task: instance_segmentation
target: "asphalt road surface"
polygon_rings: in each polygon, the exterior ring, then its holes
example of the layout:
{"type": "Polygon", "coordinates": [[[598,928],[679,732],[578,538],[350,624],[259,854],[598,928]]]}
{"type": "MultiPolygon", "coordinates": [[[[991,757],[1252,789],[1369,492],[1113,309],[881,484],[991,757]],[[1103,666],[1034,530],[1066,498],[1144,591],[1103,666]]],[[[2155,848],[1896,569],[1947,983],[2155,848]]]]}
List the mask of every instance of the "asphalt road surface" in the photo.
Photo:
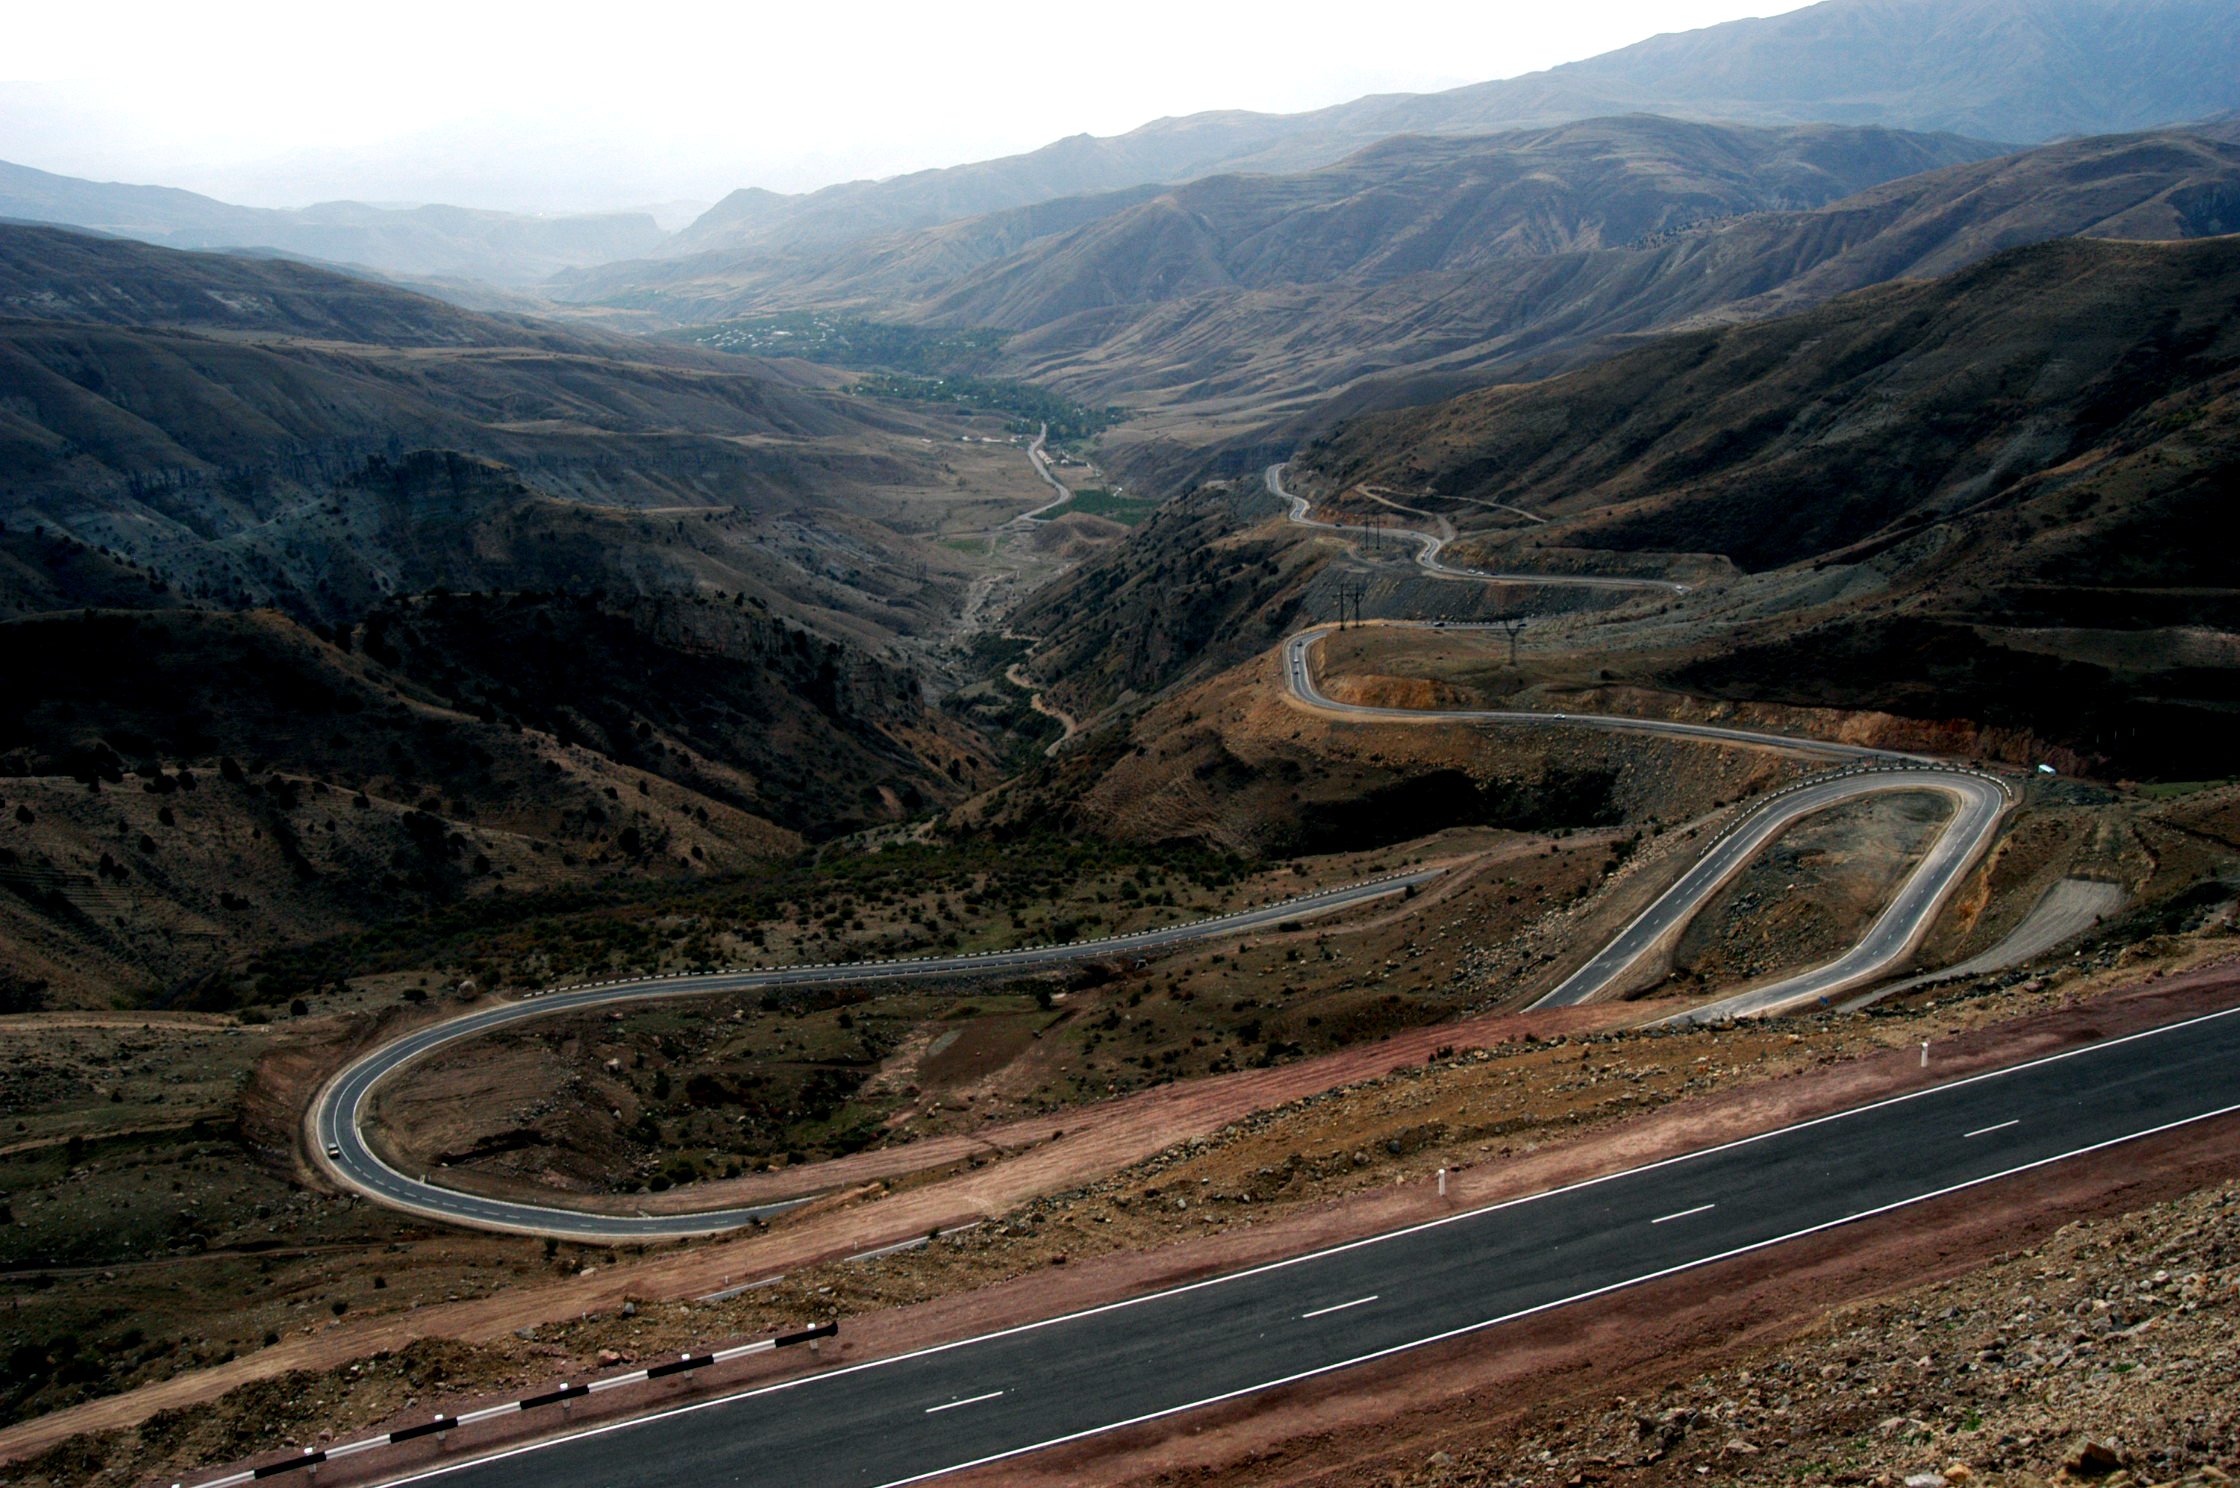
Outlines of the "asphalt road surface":
{"type": "MultiPolygon", "coordinates": [[[[1296,633],[1285,642],[1285,664],[1290,691],[1300,700],[1322,709],[1378,720],[1512,723],[1536,725],[1559,723],[1602,731],[1625,732],[1744,745],[1846,761],[1933,763],[1927,756],[1758,731],[1692,723],[1612,715],[1518,710],[1421,710],[1349,704],[1332,699],[1320,691],[1313,674],[1312,649],[1339,627],[1325,624],[1296,633]]],[[[1381,627],[1447,630],[1492,628],[1484,625],[1437,622],[1377,621],[1381,627]]]]}
{"type": "Polygon", "coordinates": [[[1438,1341],[1481,1333],[1472,1348],[1501,1349],[1500,1324],[2193,1121],[2240,1111],[2240,1010],[2096,1045],[1553,1192],[1148,1297],[896,1358],[873,1361],[401,1481],[437,1480],[461,1488],[543,1488],[550,1484],[683,1488],[733,1484],[899,1485],[1278,1386],[1438,1341]]]}
{"type": "Polygon", "coordinates": [[[1438,577],[1492,582],[1648,591],[1678,594],[1688,592],[1688,585],[1668,580],[1630,577],[1533,573],[1499,573],[1447,565],[1440,557],[1447,540],[1413,529],[1372,528],[1319,521],[1309,517],[1311,502],[1287,490],[1282,481],[1283,463],[1267,466],[1263,478],[1269,493],[1290,504],[1289,520],[1298,525],[1380,539],[1396,535],[1417,545],[1416,564],[1438,577]]]}
{"type": "Polygon", "coordinates": [[[1533,1007],[1569,1005],[1589,1000],[1627,977],[1644,959],[1660,952],[1715,893],[1773,839],[1801,818],[1865,796],[1896,791],[1933,791],[1955,798],[1956,811],[1867,935],[1839,958],[1798,975],[1720,999],[1683,1016],[1696,1021],[1772,1013],[1812,1004],[1882,976],[1910,954],[1960,879],[1989,845],[2011,800],[2007,787],[1993,777],[1894,752],[1707,725],[1621,717],[1508,710],[1414,710],[1339,703],[1320,691],[1314,679],[1311,649],[1331,628],[1319,626],[1287,641],[1284,666],[1293,696],[1318,708],[1369,718],[1575,726],[1775,748],[1855,762],[1864,767],[1769,797],[1719,839],[1710,851],[1610,943],[1533,1007]]]}
{"type": "Polygon", "coordinates": [[[2119,885],[2067,877],[2057,882],[2012,932],[1989,949],[1960,963],[1884,986],[1838,1004],[1842,1011],[1854,1011],[1896,994],[1925,986],[2012,968],[2088,931],[2124,906],[2125,895],[2119,885]]]}
{"type": "Polygon", "coordinates": [[[1920,767],[1881,769],[1816,781],[1770,798],[1741,821],[1599,954],[1534,1006],[1560,1006],[1586,1000],[1673,939],[1715,893],[1773,839],[1799,819],[1856,798],[1891,791],[1933,791],[1953,798],[1954,813],[1865,935],[1840,956],[1816,968],[1703,1004],[1672,1021],[1707,1022],[1729,1017],[1762,1016],[1822,1002],[1885,974],[1911,954],[1966,870],[1992,842],[2009,801],[1998,781],[1970,772],[1920,767]]]}
{"type": "Polygon", "coordinates": [[[1010,526],[1026,525],[1067,504],[1073,499],[1075,493],[1056,476],[1046,455],[1047,423],[1044,421],[1027,451],[1030,462],[1036,473],[1054,491],[1054,498],[1046,503],[1011,519],[1010,526]]]}
{"type": "Polygon", "coordinates": [[[878,962],[841,963],[626,980],[552,991],[429,1026],[372,1051],[348,1066],[322,1090],[310,1114],[311,1131],[324,1169],[346,1187],[391,1207],[465,1225],[608,1243],[696,1235],[731,1229],[799,1203],[801,1199],[736,1209],[665,1215],[611,1215],[476,1196],[439,1186],[386,1164],[366,1142],[360,1127],[373,1088],[405,1066],[448,1044],[531,1018],[622,1002],[812,985],[1028,971],[1241,933],[1342,909],[1406,890],[1439,876],[1431,869],[1328,890],[1229,915],[1086,942],[878,962]]]}

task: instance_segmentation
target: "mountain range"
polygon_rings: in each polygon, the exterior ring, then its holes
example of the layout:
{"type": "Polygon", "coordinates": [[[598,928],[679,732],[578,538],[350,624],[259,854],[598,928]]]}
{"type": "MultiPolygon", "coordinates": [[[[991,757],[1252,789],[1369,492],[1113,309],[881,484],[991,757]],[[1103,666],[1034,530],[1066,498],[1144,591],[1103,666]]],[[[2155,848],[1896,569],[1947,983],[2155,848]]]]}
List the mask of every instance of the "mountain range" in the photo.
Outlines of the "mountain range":
{"type": "Polygon", "coordinates": [[[1123,404],[1137,417],[1108,440],[1111,459],[1140,480],[1255,468],[1350,411],[1430,400],[1469,386],[1556,369],[1657,331],[1777,314],[1890,280],[1945,274],[2007,247],[2073,236],[2175,241],[2240,230],[2240,148],[2215,127],[2096,137],[2011,153],[1953,137],[1814,125],[1765,130],[1633,116],[1474,139],[1399,138],[1303,176],[1219,176],[1148,196],[1121,193],[977,219],[835,251],[822,260],[740,277],[685,259],[654,284],[612,302],[687,322],[803,305],[845,306],[938,327],[992,327],[1008,332],[994,370],[1097,404],[1123,404]],[[1036,237],[1035,225],[1072,223],[1036,237]]]}
{"type": "Polygon", "coordinates": [[[1543,72],[1425,95],[1377,95],[1293,116],[1226,111],[1163,119],[1116,137],[1073,136],[1025,155],[790,196],[750,188],[733,193],[667,244],[670,255],[722,249],[803,250],[1086,193],[1238,172],[1294,173],[1332,162],[1394,135],[1475,135],[1633,112],[1724,122],[1868,124],[2026,144],[2072,135],[2117,133],[2206,118],[2240,105],[2240,16],[2216,0],[1826,0],[1787,14],[1664,36],[1543,72]]]}
{"type": "Polygon", "coordinates": [[[358,266],[375,273],[523,289],[559,275],[566,298],[594,298],[631,279],[659,280],[652,268],[573,284],[574,271],[649,257],[712,257],[734,268],[1045,203],[1236,173],[1299,174],[1401,135],[1481,135],[1637,112],[1721,123],[1869,125],[2024,145],[2201,120],[2240,109],[2240,19],[2219,0],[1826,0],[1793,12],[1668,35],[1538,73],[1427,94],[1381,94],[1295,115],[1214,111],[1158,120],[1116,137],[1072,136],[1025,154],[789,195],[743,186],[672,235],[641,212],[539,218],[445,206],[390,208],[334,201],[291,212],[244,208],[168,188],[90,182],[0,163],[0,217],[75,225],[178,247],[260,249],[358,266]]]}
{"type": "Polygon", "coordinates": [[[459,307],[296,262],[182,252],[42,227],[0,226],[0,689],[21,702],[0,728],[0,779],[17,815],[0,853],[0,932],[14,977],[75,999],[103,986],[188,997],[237,944],[279,945],[439,910],[481,915],[550,890],[744,870],[820,840],[956,800],[993,764],[988,740],[936,707],[911,656],[953,620],[965,581],[954,554],[928,538],[908,493],[953,487],[947,426],[835,388],[828,376],[459,307]]]}

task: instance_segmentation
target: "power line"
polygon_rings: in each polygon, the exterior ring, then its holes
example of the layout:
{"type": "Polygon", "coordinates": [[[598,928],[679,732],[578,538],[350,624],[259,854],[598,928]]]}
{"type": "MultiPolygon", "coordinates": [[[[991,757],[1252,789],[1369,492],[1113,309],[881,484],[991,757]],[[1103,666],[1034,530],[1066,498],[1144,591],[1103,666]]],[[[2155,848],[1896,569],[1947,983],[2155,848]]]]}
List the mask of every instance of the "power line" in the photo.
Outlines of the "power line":
{"type": "Polygon", "coordinates": [[[1509,640],[1509,664],[1512,669],[1517,668],[1519,639],[1527,624],[1527,616],[1504,617],[1497,622],[1507,635],[1509,640]]]}

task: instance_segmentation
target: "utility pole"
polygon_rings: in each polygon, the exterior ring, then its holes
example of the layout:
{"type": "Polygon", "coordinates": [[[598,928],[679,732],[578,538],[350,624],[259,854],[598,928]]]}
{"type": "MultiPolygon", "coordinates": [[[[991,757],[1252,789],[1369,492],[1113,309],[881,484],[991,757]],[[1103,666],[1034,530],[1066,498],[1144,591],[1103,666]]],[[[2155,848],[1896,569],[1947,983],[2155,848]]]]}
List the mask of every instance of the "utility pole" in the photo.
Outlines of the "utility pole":
{"type": "Polygon", "coordinates": [[[1519,639],[1527,624],[1527,616],[1503,617],[1497,622],[1509,638],[1509,665],[1514,670],[1518,664],[1518,651],[1519,639]]]}

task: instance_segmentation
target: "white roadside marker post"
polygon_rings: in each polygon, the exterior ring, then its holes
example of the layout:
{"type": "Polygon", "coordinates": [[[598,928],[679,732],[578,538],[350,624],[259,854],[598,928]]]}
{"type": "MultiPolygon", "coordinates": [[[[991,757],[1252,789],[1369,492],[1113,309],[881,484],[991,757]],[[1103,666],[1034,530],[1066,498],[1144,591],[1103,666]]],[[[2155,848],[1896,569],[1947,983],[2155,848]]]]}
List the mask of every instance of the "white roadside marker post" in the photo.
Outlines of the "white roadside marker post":
{"type": "Polygon", "coordinates": [[[1442,1166],[1437,1171],[1437,1186],[1438,1196],[1442,1199],[1446,1198],[1447,1186],[1447,1169],[1442,1166]]]}
{"type": "Polygon", "coordinates": [[[1929,1063],[1929,1042],[1925,1040],[1921,1043],[1920,1064],[1921,1068],[1927,1068],[1929,1063]]]}

